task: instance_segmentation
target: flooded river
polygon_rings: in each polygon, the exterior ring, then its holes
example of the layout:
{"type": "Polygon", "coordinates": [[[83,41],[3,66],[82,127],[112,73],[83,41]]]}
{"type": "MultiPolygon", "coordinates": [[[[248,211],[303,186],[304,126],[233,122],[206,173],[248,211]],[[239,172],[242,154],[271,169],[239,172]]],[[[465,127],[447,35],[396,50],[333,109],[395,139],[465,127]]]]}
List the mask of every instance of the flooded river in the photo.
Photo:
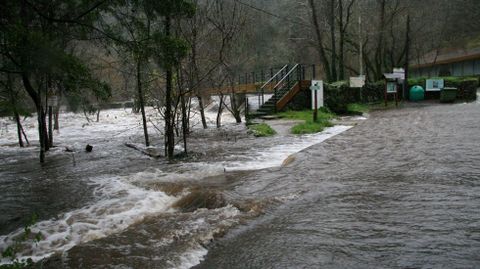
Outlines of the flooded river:
{"type": "MultiPolygon", "coordinates": [[[[41,219],[32,228],[45,236],[37,245],[27,245],[21,255],[40,261],[37,266],[45,268],[376,268],[476,268],[480,263],[480,105],[472,104],[409,106],[403,109],[372,113],[369,119],[357,121],[356,127],[336,126],[322,134],[306,136],[282,136],[258,139],[248,135],[243,127],[228,123],[228,130],[199,131],[190,143],[194,158],[167,165],[164,161],[150,158],[124,146],[123,142],[142,143],[138,130],[114,127],[92,128],[83,136],[71,126],[73,134],[67,136],[69,125],[59,139],[65,145],[74,145],[78,150],[88,142],[95,145],[92,155],[79,150],[74,154],[65,152],[60,147],[54,150],[45,166],[37,165],[35,149],[20,150],[3,145],[0,155],[3,161],[0,167],[0,247],[6,245],[17,235],[32,213],[37,213],[41,219]],[[281,167],[284,158],[303,149],[288,166],[281,167]]],[[[109,118],[122,116],[121,112],[107,112],[109,118]]]]}
{"type": "Polygon", "coordinates": [[[480,268],[480,107],[477,103],[408,108],[373,114],[371,119],[341,135],[307,149],[295,163],[285,168],[263,171],[251,176],[248,181],[235,189],[243,195],[262,196],[282,192],[302,192],[293,200],[271,209],[263,216],[230,232],[226,237],[213,244],[204,262],[196,268],[480,268]]]}

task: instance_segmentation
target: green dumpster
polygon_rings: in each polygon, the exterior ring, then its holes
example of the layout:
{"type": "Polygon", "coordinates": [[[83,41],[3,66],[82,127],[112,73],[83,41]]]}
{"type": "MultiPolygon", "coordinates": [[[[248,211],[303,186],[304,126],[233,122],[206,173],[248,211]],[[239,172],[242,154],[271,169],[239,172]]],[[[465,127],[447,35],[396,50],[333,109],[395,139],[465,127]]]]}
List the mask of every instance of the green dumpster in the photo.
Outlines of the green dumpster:
{"type": "Polygon", "coordinates": [[[410,91],[409,96],[410,101],[420,101],[424,100],[425,96],[425,92],[423,88],[420,86],[416,85],[412,87],[411,87],[410,91]]]}
{"type": "Polygon", "coordinates": [[[442,89],[440,95],[440,102],[446,103],[449,102],[454,102],[457,96],[457,88],[450,87],[446,87],[442,89]]]}

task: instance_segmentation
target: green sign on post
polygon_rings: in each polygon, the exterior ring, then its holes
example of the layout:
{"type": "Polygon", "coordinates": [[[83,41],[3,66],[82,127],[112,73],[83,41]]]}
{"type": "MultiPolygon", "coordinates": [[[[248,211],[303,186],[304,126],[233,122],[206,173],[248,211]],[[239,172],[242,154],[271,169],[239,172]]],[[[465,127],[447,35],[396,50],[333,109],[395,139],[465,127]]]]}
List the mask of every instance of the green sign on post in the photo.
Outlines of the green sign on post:
{"type": "Polygon", "coordinates": [[[388,94],[389,93],[397,93],[397,85],[396,81],[388,81],[387,84],[386,89],[388,94]]]}

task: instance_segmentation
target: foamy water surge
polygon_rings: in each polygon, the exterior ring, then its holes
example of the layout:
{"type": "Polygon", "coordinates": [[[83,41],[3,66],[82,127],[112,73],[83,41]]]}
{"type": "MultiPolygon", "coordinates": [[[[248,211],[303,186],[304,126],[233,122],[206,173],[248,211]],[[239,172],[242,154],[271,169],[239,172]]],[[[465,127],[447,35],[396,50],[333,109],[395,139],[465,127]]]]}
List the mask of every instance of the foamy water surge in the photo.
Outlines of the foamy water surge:
{"type": "MultiPolygon", "coordinates": [[[[91,184],[98,185],[95,189],[95,196],[99,198],[99,201],[79,209],[64,214],[58,218],[39,222],[33,225],[31,229],[33,234],[41,232],[42,238],[37,244],[30,240],[23,243],[24,249],[19,253],[22,259],[31,258],[34,262],[46,257],[55,253],[65,251],[78,244],[105,237],[122,231],[131,225],[140,221],[146,216],[168,211],[171,204],[178,199],[162,192],[146,190],[124,182],[119,176],[111,178],[101,178],[93,179],[91,184]]],[[[24,230],[20,229],[6,236],[0,236],[0,248],[11,245],[14,239],[22,235],[24,230]]],[[[3,259],[3,263],[8,262],[3,259]]]]}

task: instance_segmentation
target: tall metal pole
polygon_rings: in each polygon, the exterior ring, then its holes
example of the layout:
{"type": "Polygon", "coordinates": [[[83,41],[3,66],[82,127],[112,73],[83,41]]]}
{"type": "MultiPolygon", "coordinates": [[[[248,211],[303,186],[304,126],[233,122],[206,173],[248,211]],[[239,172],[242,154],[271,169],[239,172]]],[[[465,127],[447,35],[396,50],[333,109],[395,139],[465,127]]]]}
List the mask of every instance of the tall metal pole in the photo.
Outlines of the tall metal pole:
{"type": "Polygon", "coordinates": [[[363,49],[362,32],[362,23],[361,16],[360,14],[358,19],[359,25],[359,66],[360,74],[358,75],[362,76],[363,74],[363,49]]]}
{"type": "Polygon", "coordinates": [[[409,60],[410,40],[410,17],[408,14],[407,18],[406,35],[406,45],[405,43],[406,49],[405,61],[404,72],[405,77],[403,93],[403,98],[405,99],[409,97],[409,93],[408,90],[409,86],[408,82],[409,76],[409,60]]]}

